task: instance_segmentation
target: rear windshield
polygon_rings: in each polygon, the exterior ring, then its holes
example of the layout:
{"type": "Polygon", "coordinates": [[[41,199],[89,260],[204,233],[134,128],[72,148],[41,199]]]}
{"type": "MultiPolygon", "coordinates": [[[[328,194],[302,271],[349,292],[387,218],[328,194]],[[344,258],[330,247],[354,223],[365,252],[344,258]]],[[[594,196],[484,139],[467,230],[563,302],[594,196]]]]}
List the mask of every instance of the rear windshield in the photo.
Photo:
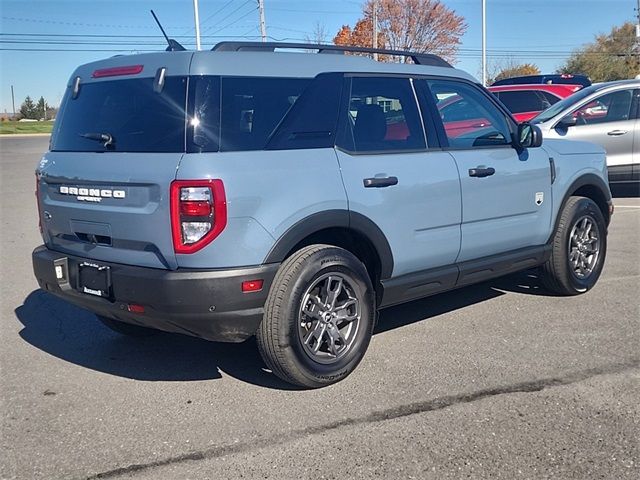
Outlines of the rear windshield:
{"type": "Polygon", "coordinates": [[[82,84],[76,98],[72,98],[71,89],[67,89],[56,127],[52,135],[51,150],[56,151],[97,152],[111,151],[132,152],[185,152],[185,114],[187,82],[186,77],[166,77],[163,89],[158,93],[153,89],[154,78],[144,78],[106,81],[82,84]]]}

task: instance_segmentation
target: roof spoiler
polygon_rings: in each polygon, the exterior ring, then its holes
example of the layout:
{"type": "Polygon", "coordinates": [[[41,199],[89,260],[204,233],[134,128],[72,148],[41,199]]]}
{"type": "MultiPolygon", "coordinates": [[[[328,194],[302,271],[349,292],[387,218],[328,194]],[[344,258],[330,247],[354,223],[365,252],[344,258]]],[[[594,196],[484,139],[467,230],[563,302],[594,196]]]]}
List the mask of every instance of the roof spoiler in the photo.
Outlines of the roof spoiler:
{"type": "Polygon", "coordinates": [[[294,43],[268,42],[237,42],[229,41],[227,42],[220,42],[213,47],[212,51],[222,52],[225,51],[236,51],[273,52],[277,49],[287,49],[316,50],[320,54],[343,54],[346,52],[379,54],[409,57],[416,64],[450,68],[454,68],[449,63],[437,55],[433,54],[405,51],[352,46],[347,46],[316,44],[294,43]]]}

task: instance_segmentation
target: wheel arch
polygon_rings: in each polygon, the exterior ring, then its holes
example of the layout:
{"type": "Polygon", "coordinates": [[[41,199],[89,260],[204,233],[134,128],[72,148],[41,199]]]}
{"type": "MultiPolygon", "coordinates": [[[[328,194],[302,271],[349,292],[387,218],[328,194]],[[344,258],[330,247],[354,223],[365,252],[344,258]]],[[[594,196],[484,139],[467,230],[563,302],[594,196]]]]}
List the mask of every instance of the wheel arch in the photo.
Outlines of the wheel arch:
{"type": "Polygon", "coordinates": [[[275,263],[283,261],[296,251],[306,246],[317,243],[328,244],[347,249],[362,261],[366,266],[373,283],[377,291],[380,280],[390,278],[393,270],[393,255],[386,236],[372,220],[361,214],[344,210],[331,210],[313,214],[297,222],[286,231],[276,242],[266,257],[264,263],[275,263]]]}
{"type": "Polygon", "coordinates": [[[608,227],[610,220],[610,215],[609,206],[612,197],[607,183],[599,176],[593,173],[589,173],[581,176],[574,180],[567,189],[556,215],[556,219],[551,238],[556,230],[560,219],[561,213],[570,197],[575,196],[582,196],[590,199],[594,201],[601,211],[608,227]]]}

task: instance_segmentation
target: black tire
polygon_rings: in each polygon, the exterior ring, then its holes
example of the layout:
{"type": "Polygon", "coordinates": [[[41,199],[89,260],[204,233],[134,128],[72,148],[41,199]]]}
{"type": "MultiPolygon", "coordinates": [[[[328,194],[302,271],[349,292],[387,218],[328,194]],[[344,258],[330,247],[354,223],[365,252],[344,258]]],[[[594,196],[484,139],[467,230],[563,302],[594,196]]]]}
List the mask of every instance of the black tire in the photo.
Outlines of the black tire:
{"type": "Polygon", "coordinates": [[[106,326],[110,329],[122,335],[141,338],[150,336],[156,334],[157,330],[123,322],[99,315],[95,316],[106,326]]]}
{"type": "Polygon", "coordinates": [[[603,214],[597,205],[589,198],[575,196],[569,198],[560,214],[559,220],[552,241],[552,250],[550,258],[542,267],[542,280],[545,287],[552,292],[562,295],[576,295],[586,292],[595,285],[602,271],[606,255],[607,245],[607,227],[603,214]],[[591,237],[587,242],[591,245],[577,245],[569,242],[573,233],[585,220],[592,225],[591,229],[595,229],[594,234],[598,240],[597,245],[598,252],[587,275],[581,275],[580,268],[574,268],[571,261],[575,254],[580,254],[580,248],[585,248],[584,253],[589,254],[595,243],[591,237]]]}
{"type": "Polygon", "coordinates": [[[351,253],[341,248],[325,245],[313,245],[301,249],[284,261],[277,273],[267,298],[263,320],[257,332],[257,343],[262,358],[275,375],[289,383],[308,388],[316,388],[326,386],[342,380],[354,370],[364,356],[371,338],[375,321],[375,293],[365,266],[351,253]],[[336,334],[344,341],[336,341],[336,334]],[[326,301],[321,300],[326,293],[326,301]],[[348,316],[356,319],[347,320],[348,316]]]}

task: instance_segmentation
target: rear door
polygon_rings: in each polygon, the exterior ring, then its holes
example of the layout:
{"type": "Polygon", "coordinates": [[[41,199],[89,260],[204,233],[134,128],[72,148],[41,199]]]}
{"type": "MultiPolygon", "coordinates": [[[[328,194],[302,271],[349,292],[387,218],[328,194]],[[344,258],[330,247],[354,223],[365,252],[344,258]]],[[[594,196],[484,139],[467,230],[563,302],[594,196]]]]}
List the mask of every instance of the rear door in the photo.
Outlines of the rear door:
{"type": "Polygon", "coordinates": [[[141,56],[135,65],[121,64],[127,59],[119,59],[79,69],[70,80],[52,136],[50,150],[42,159],[38,168],[39,207],[44,240],[49,249],[96,260],[160,268],[175,268],[176,264],[172,241],[168,193],[185,148],[185,113],[189,54],[179,53],[171,58],[171,66],[163,62],[169,55],[141,56]]]}
{"type": "Polygon", "coordinates": [[[419,88],[427,89],[435,102],[433,116],[437,121],[449,152],[455,158],[460,174],[462,193],[462,244],[458,262],[468,261],[527,247],[543,245],[549,237],[552,206],[549,158],[541,148],[534,148],[519,152],[512,146],[510,128],[505,115],[480,88],[466,82],[449,79],[428,79],[417,82],[419,88]],[[460,135],[454,135],[448,127],[446,118],[441,118],[440,111],[442,104],[446,109],[451,98],[457,98],[483,120],[478,126],[460,135]]]}
{"type": "Polygon", "coordinates": [[[369,218],[381,229],[390,244],[394,260],[393,277],[441,266],[453,264],[459,252],[461,211],[460,186],[457,168],[451,155],[438,149],[434,131],[426,139],[411,79],[397,76],[347,77],[341,116],[342,132],[338,135],[337,152],[350,210],[369,218]]]}

